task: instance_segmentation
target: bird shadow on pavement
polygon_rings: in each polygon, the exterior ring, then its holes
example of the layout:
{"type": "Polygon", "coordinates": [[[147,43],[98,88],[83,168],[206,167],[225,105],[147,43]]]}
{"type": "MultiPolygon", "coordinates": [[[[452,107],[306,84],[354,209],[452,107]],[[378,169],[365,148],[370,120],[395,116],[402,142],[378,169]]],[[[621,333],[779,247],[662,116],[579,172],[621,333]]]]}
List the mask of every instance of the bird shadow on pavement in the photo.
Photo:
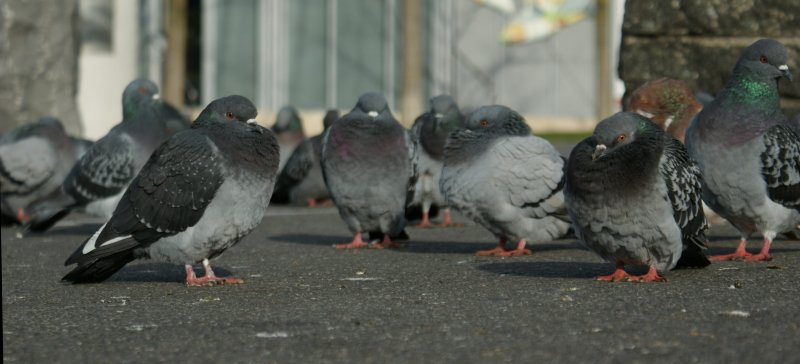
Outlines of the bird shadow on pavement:
{"type": "MultiPolygon", "coordinates": [[[[148,263],[131,264],[125,267],[108,279],[109,282],[115,281],[118,282],[177,282],[181,283],[185,282],[186,275],[183,267],[175,264],[156,262],[146,262],[148,263]]],[[[221,277],[225,277],[233,275],[229,270],[221,267],[214,266],[213,270],[216,275],[221,277]]],[[[199,277],[204,274],[202,268],[195,265],[195,272],[199,277]]]]}
{"type": "MultiPolygon", "coordinates": [[[[403,247],[399,250],[414,253],[431,253],[458,254],[462,253],[469,254],[473,254],[480,250],[492,249],[497,244],[492,242],[459,242],[437,241],[426,241],[412,240],[408,242],[403,242],[403,247]]],[[[575,249],[583,250],[583,248],[577,241],[571,240],[566,240],[540,244],[528,244],[527,248],[531,249],[534,255],[538,252],[562,250],[575,249]]],[[[506,247],[510,248],[511,244],[507,242],[506,247]]]]}
{"type": "Polygon", "coordinates": [[[349,242],[352,237],[350,237],[343,235],[326,235],[304,234],[283,234],[268,237],[271,240],[281,242],[286,242],[299,244],[331,246],[336,244],[349,242]]]}
{"type": "Polygon", "coordinates": [[[64,226],[55,226],[48,230],[39,232],[29,231],[25,232],[26,235],[44,235],[48,234],[59,235],[86,235],[87,238],[98,230],[102,224],[96,223],[83,223],[81,224],[72,225],[64,226]]]}
{"type": "Polygon", "coordinates": [[[607,263],[577,262],[499,262],[483,264],[477,267],[480,270],[498,274],[547,278],[593,278],[605,274],[610,274],[613,270],[613,266],[607,263]]]}

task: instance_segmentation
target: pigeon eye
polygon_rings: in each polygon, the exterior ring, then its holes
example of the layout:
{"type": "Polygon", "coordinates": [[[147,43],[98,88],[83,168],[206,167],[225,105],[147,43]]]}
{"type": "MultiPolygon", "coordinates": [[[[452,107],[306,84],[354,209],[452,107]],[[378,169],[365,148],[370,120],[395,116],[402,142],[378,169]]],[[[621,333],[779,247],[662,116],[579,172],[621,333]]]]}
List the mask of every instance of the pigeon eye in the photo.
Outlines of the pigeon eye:
{"type": "Polygon", "coordinates": [[[485,127],[489,125],[489,122],[486,120],[484,119],[480,121],[479,124],[481,127],[485,127]]]}
{"type": "Polygon", "coordinates": [[[764,55],[761,55],[759,59],[760,62],[762,63],[766,63],[768,62],[768,58],[764,55]]]}
{"type": "Polygon", "coordinates": [[[232,112],[226,112],[225,117],[230,120],[233,120],[234,118],[234,113],[232,112]]]}
{"type": "Polygon", "coordinates": [[[143,86],[141,87],[140,87],[136,90],[140,93],[144,94],[146,90],[145,89],[143,86]]]}
{"type": "Polygon", "coordinates": [[[621,142],[625,140],[626,139],[626,135],[625,134],[621,134],[616,138],[617,140],[617,142],[621,142]]]}

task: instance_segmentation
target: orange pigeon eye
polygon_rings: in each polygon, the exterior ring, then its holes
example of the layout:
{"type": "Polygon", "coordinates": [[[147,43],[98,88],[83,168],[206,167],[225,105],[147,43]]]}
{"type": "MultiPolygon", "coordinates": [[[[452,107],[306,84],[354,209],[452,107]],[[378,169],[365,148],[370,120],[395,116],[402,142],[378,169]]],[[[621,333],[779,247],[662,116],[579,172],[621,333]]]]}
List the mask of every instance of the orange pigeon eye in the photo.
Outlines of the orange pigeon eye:
{"type": "Polygon", "coordinates": [[[489,125],[489,122],[486,120],[484,119],[480,121],[479,124],[481,127],[485,127],[489,125]]]}
{"type": "Polygon", "coordinates": [[[768,62],[768,58],[764,55],[761,55],[759,59],[760,62],[762,63],[766,63],[768,62]]]}
{"type": "Polygon", "coordinates": [[[626,139],[626,135],[625,134],[621,134],[617,137],[617,141],[620,142],[624,141],[626,139]]]}
{"type": "Polygon", "coordinates": [[[233,120],[234,118],[234,113],[232,112],[227,112],[225,115],[226,118],[230,120],[233,120]]]}

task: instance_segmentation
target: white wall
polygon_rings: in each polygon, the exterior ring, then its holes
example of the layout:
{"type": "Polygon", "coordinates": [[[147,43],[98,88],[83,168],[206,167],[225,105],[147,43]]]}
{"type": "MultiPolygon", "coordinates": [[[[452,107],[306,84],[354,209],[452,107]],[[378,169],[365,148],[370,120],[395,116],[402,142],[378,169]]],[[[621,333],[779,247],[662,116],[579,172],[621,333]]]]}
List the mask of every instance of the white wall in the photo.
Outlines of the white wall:
{"type": "Polygon", "coordinates": [[[84,132],[84,137],[95,140],[103,136],[116,124],[121,121],[122,115],[121,97],[125,86],[137,76],[138,25],[138,1],[113,1],[113,24],[112,49],[110,53],[102,51],[82,49],[79,61],[80,76],[79,80],[78,101],[84,132]]]}

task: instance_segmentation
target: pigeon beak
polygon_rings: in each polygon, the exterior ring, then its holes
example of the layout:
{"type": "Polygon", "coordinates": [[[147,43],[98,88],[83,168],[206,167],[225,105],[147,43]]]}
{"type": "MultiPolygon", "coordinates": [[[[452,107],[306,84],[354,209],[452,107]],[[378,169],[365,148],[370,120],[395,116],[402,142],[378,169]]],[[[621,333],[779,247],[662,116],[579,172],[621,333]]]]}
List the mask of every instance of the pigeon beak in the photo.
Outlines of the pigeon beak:
{"type": "Polygon", "coordinates": [[[596,160],[600,157],[604,155],[607,148],[604,144],[598,144],[595,149],[594,153],[592,155],[592,161],[596,160]]]}
{"type": "Polygon", "coordinates": [[[791,72],[790,73],[788,65],[781,65],[777,68],[780,70],[781,74],[781,76],[786,78],[790,81],[792,81],[793,80],[791,72]]]}
{"type": "Polygon", "coordinates": [[[373,118],[377,117],[379,113],[378,112],[373,110],[374,111],[370,111],[366,114],[369,114],[367,115],[373,118]]]}
{"type": "Polygon", "coordinates": [[[152,100],[159,100],[160,98],[160,94],[157,93],[152,96],[152,100]]]}
{"type": "Polygon", "coordinates": [[[441,119],[443,116],[443,114],[441,113],[435,113],[434,116],[436,119],[441,119]]]}
{"type": "Polygon", "coordinates": [[[252,119],[247,120],[247,124],[257,124],[256,118],[255,120],[254,118],[252,119]]]}

